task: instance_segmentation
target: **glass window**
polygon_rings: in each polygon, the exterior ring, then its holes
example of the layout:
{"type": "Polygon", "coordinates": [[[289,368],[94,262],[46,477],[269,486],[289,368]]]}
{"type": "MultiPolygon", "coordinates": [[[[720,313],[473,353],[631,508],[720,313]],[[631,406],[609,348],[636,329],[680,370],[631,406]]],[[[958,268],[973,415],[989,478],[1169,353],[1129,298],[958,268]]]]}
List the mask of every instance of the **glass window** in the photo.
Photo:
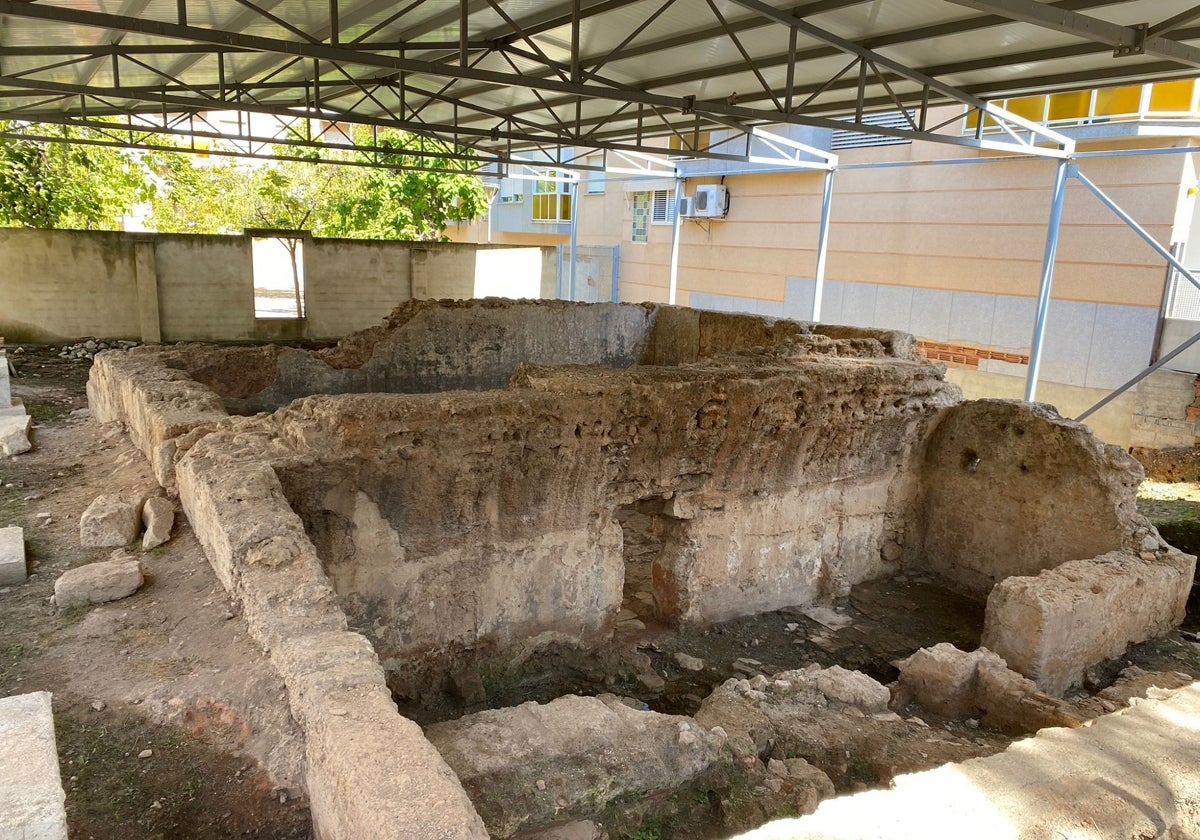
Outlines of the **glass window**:
{"type": "Polygon", "coordinates": [[[632,229],[631,238],[633,242],[645,243],[649,241],[649,230],[651,207],[651,192],[634,192],[632,198],[632,229]]]}

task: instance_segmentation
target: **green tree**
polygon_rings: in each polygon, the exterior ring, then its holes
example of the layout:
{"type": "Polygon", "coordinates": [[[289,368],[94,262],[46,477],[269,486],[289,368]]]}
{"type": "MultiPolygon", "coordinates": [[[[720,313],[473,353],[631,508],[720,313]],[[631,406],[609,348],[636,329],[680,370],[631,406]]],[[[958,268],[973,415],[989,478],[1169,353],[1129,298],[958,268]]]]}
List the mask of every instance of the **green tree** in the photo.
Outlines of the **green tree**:
{"type": "Polygon", "coordinates": [[[232,160],[220,160],[209,163],[188,153],[155,152],[146,160],[162,186],[154,195],[147,223],[154,230],[165,233],[240,234],[248,224],[251,203],[248,170],[232,160]]]}
{"type": "MultiPolygon", "coordinates": [[[[411,153],[425,148],[445,154],[450,148],[435,141],[427,141],[407,132],[388,130],[379,133],[375,145],[384,153],[378,156],[382,167],[368,169],[363,190],[346,197],[334,226],[341,236],[419,240],[448,240],[444,230],[449,223],[476,219],[487,211],[487,197],[479,177],[471,174],[434,171],[456,168],[456,162],[448,157],[416,155],[411,153]]],[[[360,161],[373,161],[367,154],[359,154],[360,161]]],[[[359,145],[369,145],[369,141],[360,138],[359,145]]]]}
{"type": "Polygon", "coordinates": [[[0,225],[46,228],[117,229],[121,216],[132,210],[135,204],[148,199],[153,192],[153,186],[143,165],[118,148],[69,142],[96,139],[95,133],[85,129],[34,124],[26,126],[0,120],[0,132],[7,133],[20,129],[34,135],[63,137],[64,143],[0,137],[0,225]]]}
{"type": "MultiPolygon", "coordinates": [[[[150,165],[164,185],[154,197],[149,225],[162,232],[233,233],[249,228],[283,231],[304,231],[318,236],[407,240],[448,240],[444,229],[450,222],[473,219],[487,211],[487,198],[480,179],[476,175],[429,171],[454,167],[451,159],[411,154],[423,143],[434,144],[403,132],[389,131],[378,134],[381,166],[365,166],[379,161],[367,153],[328,150],[326,157],[343,157],[345,164],[287,161],[256,165],[238,161],[198,161],[183,153],[156,153],[150,165]],[[394,166],[413,167],[407,172],[394,166]]],[[[288,250],[298,311],[301,297],[297,254],[302,238],[283,234],[276,237],[288,250]]],[[[360,135],[359,145],[370,145],[369,135],[360,135]]]]}

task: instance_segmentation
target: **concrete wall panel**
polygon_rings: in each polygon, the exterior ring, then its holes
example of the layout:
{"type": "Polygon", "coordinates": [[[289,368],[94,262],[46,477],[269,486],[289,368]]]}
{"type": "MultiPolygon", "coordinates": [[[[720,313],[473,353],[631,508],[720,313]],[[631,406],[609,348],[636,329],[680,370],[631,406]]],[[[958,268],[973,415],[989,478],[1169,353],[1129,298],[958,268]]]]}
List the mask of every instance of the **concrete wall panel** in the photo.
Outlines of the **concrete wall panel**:
{"type": "Polygon", "coordinates": [[[224,340],[246,340],[254,338],[254,299],[251,240],[244,237],[190,236],[160,236],[155,239],[155,256],[163,341],[211,339],[224,340]]]}
{"type": "Polygon", "coordinates": [[[111,233],[6,229],[0,232],[0,309],[0,334],[10,342],[62,342],[86,336],[138,339],[140,335],[137,289],[133,255],[133,238],[111,233]]]}

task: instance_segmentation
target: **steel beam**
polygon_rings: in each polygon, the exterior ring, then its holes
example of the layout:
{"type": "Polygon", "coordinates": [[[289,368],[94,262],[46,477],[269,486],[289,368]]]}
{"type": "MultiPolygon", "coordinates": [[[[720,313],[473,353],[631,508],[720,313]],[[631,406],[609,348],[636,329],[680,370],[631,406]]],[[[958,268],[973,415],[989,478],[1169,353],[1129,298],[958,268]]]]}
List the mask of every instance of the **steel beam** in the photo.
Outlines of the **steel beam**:
{"type": "Polygon", "coordinates": [[[821,320],[826,263],[830,225],[833,184],[835,169],[831,168],[824,173],[823,184],[822,205],[817,247],[816,262],[814,273],[814,296],[812,314],[812,320],[817,323],[821,320]]]}
{"type": "Polygon", "coordinates": [[[672,239],[668,283],[668,304],[675,305],[677,297],[679,253],[681,234],[681,217],[679,211],[679,205],[683,195],[683,179],[677,176],[674,194],[674,209],[672,231],[672,239]]]}
{"type": "Polygon", "coordinates": [[[948,0],[953,3],[980,11],[1001,15],[1012,20],[1032,24],[1114,47],[1116,56],[1147,54],[1170,60],[1189,67],[1200,68],[1200,49],[1149,32],[1146,26],[1125,26],[1077,12],[1054,8],[1033,0],[948,0]]]}

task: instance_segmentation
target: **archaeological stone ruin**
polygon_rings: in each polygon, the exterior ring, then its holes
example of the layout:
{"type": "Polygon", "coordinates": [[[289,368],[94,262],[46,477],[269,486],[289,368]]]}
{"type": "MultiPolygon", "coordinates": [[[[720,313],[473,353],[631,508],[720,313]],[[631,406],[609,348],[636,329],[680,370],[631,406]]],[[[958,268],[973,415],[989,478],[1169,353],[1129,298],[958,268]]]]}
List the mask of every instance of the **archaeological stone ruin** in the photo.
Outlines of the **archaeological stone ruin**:
{"type": "Polygon", "coordinates": [[[862,768],[829,764],[800,732],[840,732],[870,721],[902,740],[913,727],[892,711],[900,694],[944,714],[1021,730],[1014,708],[1035,709],[1040,725],[1079,725],[1058,698],[1129,646],[1168,633],[1182,621],[1196,561],[1167,545],[1134,507],[1141,469],[1129,455],[1043,405],[997,400],[967,402],[907,334],[643,304],[485,301],[410,301],[377,326],[325,350],[185,344],[100,353],[87,386],[91,409],[100,422],[120,421],[189,520],[218,576],[286,684],[292,712],[306,734],[307,792],[321,838],[583,836],[607,809],[663,792],[756,791],[723,799],[729,833],[813,808],[862,768]],[[786,608],[837,607],[857,585],[924,575],[983,609],[974,654],[942,646],[903,663],[895,691],[858,671],[800,665],[777,674],[736,674],[685,715],[640,708],[615,674],[596,673],[596,691],[496,709],[494,688],[524,664],[550,656],[603,668],[627,634],[618,626],[635,600],[649,624],[695,631],[786,608]],[[395,705],[450,694],[471,711],[420,726],[395,705]]]}

